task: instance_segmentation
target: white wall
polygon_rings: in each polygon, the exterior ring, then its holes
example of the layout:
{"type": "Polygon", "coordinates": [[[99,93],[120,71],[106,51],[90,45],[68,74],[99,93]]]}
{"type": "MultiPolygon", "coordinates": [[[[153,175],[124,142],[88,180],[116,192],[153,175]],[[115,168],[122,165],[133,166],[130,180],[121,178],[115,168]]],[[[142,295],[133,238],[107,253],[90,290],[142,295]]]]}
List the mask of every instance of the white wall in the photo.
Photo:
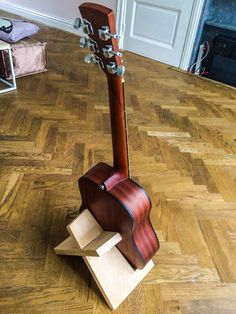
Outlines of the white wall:
{"type": "MultiPolygon", "coordinates": [[[[87,0],[9,0],[0,0],[0,9],[4,10],[24,16],[24,17],[34,19],[52,26],[58,27],[70,31],[74,31],[72,26],[75,18],[79,16],[78,6],[87,0]]],[[[115,13],[117,9],[117,4],[118,0],[91,0],[91,2],[98,3],[106,6],[113,9],[115,13]]]]}
{"type": "MultiPolygon", "coordinates": [[[[47,15],[51,15],[55,17],[64,19],[68,21],[74,21],[74,18],[77,17],[78,11],[78,6],[84,2],[86,1],[76,0],[12,0],[10,1],[3,1],[6,3],[10,4],[15,5],[36,11],[47,15]]],[[[116,10],[116,6],[117,0],[94,0],[90,2],[93,2],[98,3],[109,7],[115,11],[116,10]]]]}

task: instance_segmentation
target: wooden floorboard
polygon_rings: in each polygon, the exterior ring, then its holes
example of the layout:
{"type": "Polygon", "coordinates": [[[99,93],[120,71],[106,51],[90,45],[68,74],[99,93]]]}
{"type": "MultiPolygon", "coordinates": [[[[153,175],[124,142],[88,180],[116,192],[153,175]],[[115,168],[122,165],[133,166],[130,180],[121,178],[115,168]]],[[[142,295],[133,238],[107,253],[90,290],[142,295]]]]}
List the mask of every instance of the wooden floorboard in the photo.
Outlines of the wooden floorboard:
{"type": "MultiPolygon", "coordinates": [[[[236,110],[236,90],[220,84],[184,73],[173,68],[126,52],[124,60],[126,67],[126,98],[128,118],[130,156],[132,177],[147,189],[153,203],[152,220],[161,242],[161,249],[154,259],[155,267],[142,283],[119,308],[115,313],[186,314],[236,314],[236,110]]],[[[53,248],[67,237],[66,226],[78,213],[81,200],[77,185],[78,178],[88,169],[99,161],[112,163],[112,155],[106,83],[104,75],[97,68],[83,63],[84,51],[79,48],[78,37],[43,25],[36,38],[48,42],[48,72],[17,79],[17,91],[0,95],[0,313],[110,313],[81,257],[58,257],[53,252],[53,248]]]]}

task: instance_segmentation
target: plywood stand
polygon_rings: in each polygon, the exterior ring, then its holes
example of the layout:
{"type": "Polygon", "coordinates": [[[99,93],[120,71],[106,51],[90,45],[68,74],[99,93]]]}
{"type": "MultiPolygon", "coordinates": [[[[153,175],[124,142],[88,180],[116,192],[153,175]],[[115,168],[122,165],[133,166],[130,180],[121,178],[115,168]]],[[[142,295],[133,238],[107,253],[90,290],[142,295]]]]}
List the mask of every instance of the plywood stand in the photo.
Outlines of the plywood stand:
{"type": "Polygon", "coordinates": [[[143,270],[134,270],[120,252],[115,246],[122,239],[119,233],[109,232],[103,231],[101,227],[92,215],[89,210],[84,210],[71,224],[67,226],[70,236],[53,250],[59,255],[67,255],[82,256],[87,266],[105,299],[111,309],[116,309],[127,297],[148,273],[152,269],[154,265],[152,261],[147,264],[143,270]]]}

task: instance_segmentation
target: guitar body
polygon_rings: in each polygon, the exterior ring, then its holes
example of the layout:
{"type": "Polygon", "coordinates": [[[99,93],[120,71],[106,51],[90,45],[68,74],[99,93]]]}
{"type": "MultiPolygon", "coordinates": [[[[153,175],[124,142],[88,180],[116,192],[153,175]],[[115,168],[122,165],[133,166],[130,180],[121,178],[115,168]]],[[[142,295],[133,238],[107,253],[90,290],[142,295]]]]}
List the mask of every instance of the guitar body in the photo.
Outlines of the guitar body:
{"type": "Polygon", "coordinates": [[[149,216],[151,207],[150,201],[147,195],[140,186],[129,178],[123,179],[116,184],[108,191],[101,189],[101,184],[111,176],[113,172],[113,168],[107,164],[99,163],[79,179],[79,186],[82,198],[82,209],[88,208],[105,231],[110,231],[119,232],[122,237],[122,241],[118,243],[117,247],[134,268],[142,269],[145,265],[152,257],[159,248],[159,243],[150,222],[149,216]]]}

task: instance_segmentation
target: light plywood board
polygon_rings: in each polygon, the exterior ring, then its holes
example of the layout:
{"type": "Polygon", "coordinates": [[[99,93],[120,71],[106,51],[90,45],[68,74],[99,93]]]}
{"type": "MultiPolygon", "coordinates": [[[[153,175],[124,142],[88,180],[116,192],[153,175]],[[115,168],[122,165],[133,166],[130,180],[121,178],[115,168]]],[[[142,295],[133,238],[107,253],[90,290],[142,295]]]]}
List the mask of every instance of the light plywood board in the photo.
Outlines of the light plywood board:
{"type": "Polygon", "coordinates": [[[67,228],[71,236],[69,237],[54,249],[55,253],[61,255],[73,255],[82,256],[86,264],[99,288],[110,308],[114,310],[120,305],[135,288],[150,271],[154,265],[151,260],[142,270],[134,270],[121,253],[115,246],[122,239],[119,233],[103,231],[99,224],[88,210],[84,210],[67,228]]]}
{"type": "Polygon", "coordinates": [[[61,255],[87,256],[102,256],[118,243],[122,239],[119,233],[111,232],[107,232],[103,231],[97,238],[92,241],[83,249],[82,249],[78,247],[78,243],[75,241],[74,237],[71,236],[66,239],[54,249],[55,253],[61,255]]]}
{"type": "Polygon", "coordinates": [[[142,270],[134,270],[116,247],[113,247],[110,251],[101,257],[97,258],[98,257],[87,256],[83,257],[83,258],[106,301],[111,309],[115,310],[128,296],[142,280],[150,271],[154,265],[151,260],[142,270]]]}

